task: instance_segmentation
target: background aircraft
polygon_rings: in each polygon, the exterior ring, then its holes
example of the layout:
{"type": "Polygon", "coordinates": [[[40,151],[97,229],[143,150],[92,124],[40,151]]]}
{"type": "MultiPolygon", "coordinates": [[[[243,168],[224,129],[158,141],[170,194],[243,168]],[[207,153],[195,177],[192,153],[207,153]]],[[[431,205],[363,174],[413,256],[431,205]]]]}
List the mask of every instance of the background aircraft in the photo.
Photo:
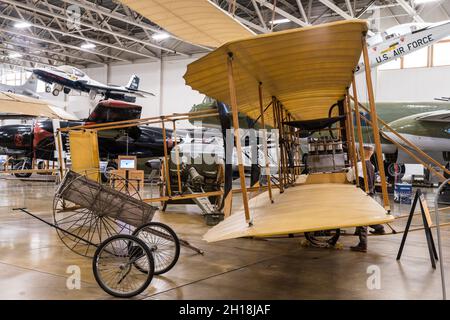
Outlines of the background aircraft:
{"type": "MultiPolygon", "coordinates": [[[[450,110],[443,110],[439,111],[434,111],[415,114],[404,117],[389,123],[389,126],[398,132],[405,138],[417,146],[423,151],[439,162],[447,166],[450,161],[450,110]]],[[[397,168],[401,176],[405,170],[403,163],[418,163],[406,153],[399,149],[389,141],[382,139],[382,149],[386,159],[386,168],[388,173],[391,177],[395,176],[395,164],[401,164],[397,168]]],[[[397,142],[404,147],[409,149],[408,145],[399,139],[392,133],[385,129],[382,129],[387,136],[397,142]]]]}
{"type": "MultiPolygon", "coordinates": [[[[31,159],[56,160],[54,153],[55,148],[52,119],[37,121],[33,124],[24,124],[0,126],[0,154],[16,157],[15,168],[31,169],[31,159]]],[[[125,129],[113,129],[98,132],[100,160],[108,162],[108,167],[116,167],[114,160],[120,155],[133,155],[139,157],[138,165],[144,168],[147,161],[152,158],[164,156],[162,129],[156,127],[141,126],[125,129]]],[[[80,121],[60,121],[60,127],[63,128],[86,124],[101,123],[125,120],[139,119],[141,115],[141,106],[113,100],[102,100],[87,119],[80,121]]],[[[70,152],[67,134],[62,134],[64,152],[70,152]]],[[[173,145],[172,139],[167,137],[167,144],[170,152],[173,145]]],[[[172,135],[172,130],[166,129],[168,137],[172,135]]],[[[20,177],[26,177],[31,174],[27,174],[20,177]]]]}
{"type": "Polygon", "coordinates": [[[79,69],[71,66],[58,66],[60,67],[46,68],[35,68],[31,71],[37,76],[37,78],[53,86],[45,89],[56,97],[62,91],[66,94],[70,93],[71,89],[89,93],[91,100],[95,99],[97,94],[101,94],[106,99],[112,99],[121,100],[129,102],[135,102],[135,97],[146,97],[154,94],[139,90],[138,91],[140,79],[135,75],[132,76],[126,86],[106,85],[92,79],[79,69]]]}
{"type": "Polygon", "coordinates": [[[4,84],[0,84],[0,92],[8,92],[27,96],[35,98],[39,98],[39,95],[36,93],[38,80],[35,75],[31,75],[23,85],[17,86],[8,85],[4,84]]]}
{"type": "MultiPolygon", "coordinates": [[[[433,44],[438,41],[450,35],[450,20],[437,23],[411,23],[398,25],[390,28],[381,33],[376,34],[367,40],[369,53],[370,66],[373,68],[433,44]]],[[[361,61],[356,69],[356,73],[364,71],[364,65],[361,61]]]]}
{"type": "MultiPolygon", "coordinates": [[[[378,117],[386,122],[394,129],[415,144],[432,157],[443,164],[447,164],[450,160],[450,103],[446,103],[437,101],[426,103],[393,102],[385,103],[376,103],[378,117]]],[[[406,171],[404,164],[416,164],[417,162],[389,141],[382,138],[382,149],[386,160],[385,165],[388,178],[392,179],[396,176],[395,165],[396,163],[401,177],[406,171]]],[[[206,98],[202,104],[193,106],[192,111],[206,110],[217,107],[213,100],[206,98]]],[[[363,138],[365,143],[373,143],[373,134],[370,126],[369,126],[362,120],[363,132],[363,138]]],[[[220,124],[218,117],[209,117],[202,120],[204,127],[219,128],[220,124]]],[[[239,118],[241,128],[249,128],[248,122],[255,121],[240,113],[239,118]]],[[[361,112],[363,116],[370,120],[369,114],[361,112]]],[[[387,130],[383,130],[388,136],[394,138],[387,130]]],[[[404,143],[395,139],[404,146],[407,147],[404,143]]],[[[308,152],[305,146],[304,152],[308,152]]]]}

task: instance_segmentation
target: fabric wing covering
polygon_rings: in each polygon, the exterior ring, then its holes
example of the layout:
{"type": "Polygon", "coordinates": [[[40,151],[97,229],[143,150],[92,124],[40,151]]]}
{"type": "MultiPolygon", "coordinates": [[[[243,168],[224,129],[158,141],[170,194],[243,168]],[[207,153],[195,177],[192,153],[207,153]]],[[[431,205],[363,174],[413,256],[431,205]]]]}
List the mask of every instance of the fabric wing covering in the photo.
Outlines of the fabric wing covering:
{"type": "Polygon", "coordinates": [[[191,43],[212,47],[217,47],[227,42],[254,35],[254,33],[236,20],[226,12],[208,0],[120,0],[121,2],[148,19],[162,27],[169,32],[181,39],[191,43]]]}
{"type": "Polygon", "coordinates": [[[56,119],[76,120],[77,118],[66,112],[62,110],[60,111],[55,107],[50,106],[47,102],[33,98],[15,94],[11,93],[0,93],[0,113],[23,115],[41,117],[56,119]]]}
{"type": "MultiPolygon", "coordinates": [[[[362,20],[348,20],[338,22],[256,36],[241,40],[230,42],[190,64],[184,77],[188,85],[202,93],[230,105],[227,65],[228,52],[233,54],[233,72],[236,86],[239,111],[255,119],[260,115],[259,107],[258,82],[262,82],[265,104],[275,95],[296,120],[308,120],[328,117],[329,108],[345,95],[346,89],[350,85],[353,73],[362,53],[362,38],[368,30],[367,23],[362,20]]],[[[266,115],[270,122],[270,111],[266,115]]]]}
{"type": "Polygon", "coordinates": [[[243,210],[236,212],[208,231],[202,238],[208,242],[212,242],[242,237],[260,237],[301,233],[305,232],[388,223],[394,220],[393,215],[387,215],[385,210],[373,199],[358,188],[351,184],[329,183],[327,184],[308,184],[286,189],[281,195],[278,189],[274,189],[275,202],[271,204],[267,193],[260,194],[249,201],[250,209],[253,221],[253,225],[249,227],[245,222],[245,216],[243,210]]]}

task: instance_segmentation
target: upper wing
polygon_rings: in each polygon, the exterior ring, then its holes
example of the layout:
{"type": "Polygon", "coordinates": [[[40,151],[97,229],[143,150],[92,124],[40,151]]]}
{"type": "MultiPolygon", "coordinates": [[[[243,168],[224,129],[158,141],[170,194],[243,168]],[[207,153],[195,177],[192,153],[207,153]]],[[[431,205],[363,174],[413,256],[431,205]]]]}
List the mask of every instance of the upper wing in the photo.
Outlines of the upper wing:
{"type": "MultiPolygon", "coordinates": [[[[270,33],[227,43],[214,51],[189,64],[184,78],[187,85],[205,95],[227,104],[231,106],[229,87],[227,58],[232,52],[236,97],[239,103],[239,111],[254,119],[260,117],[259,103],[260,99],[258,87],[262,83],[263,101],[267,102],[275,95],[285,109],[297,120],[310,120],[327,117],[331,106],[346,95],[346,90],[352,81],[353,71],[361,55],[362,49],[361,36],[367,32],[367,23],[362,20],[346,20],[315,26],[270,33]]],[[[273,124],[272,117],[268,114],[266,124],[273,124]]]]}
{"type": "Polygon", "coordinates": [[[236,20],[233,16],[222,9],[211,1],[205,0],[133,0],[120,0],[121,2],[148,19],[157,24],[169,32],[185,41],[205,46],[217,47],[227,42],[251,36],[255,33],[236,20]]]}
{"type": "Polygon", "coordinates": [[[19,117],[23,116],[42,117],[56,119],[67,119],[68,114],[61,112],[52,106],[48,103],[44,101],[33,98],[10,93],[0,93],[0,113],[6,114],[10,114],[19,115],[19,117]]]}

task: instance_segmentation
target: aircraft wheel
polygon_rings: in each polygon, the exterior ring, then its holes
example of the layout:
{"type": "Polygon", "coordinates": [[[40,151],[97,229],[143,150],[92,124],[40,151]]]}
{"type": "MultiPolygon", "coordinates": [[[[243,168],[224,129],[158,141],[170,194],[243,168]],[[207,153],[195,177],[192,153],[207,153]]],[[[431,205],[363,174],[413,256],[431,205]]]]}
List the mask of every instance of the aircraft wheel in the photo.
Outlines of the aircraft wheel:
{"type": "Polygon", "coordinates": [[[326,247],[335,246],[340,236],[341,231],[340,229],[337,229],[333,230],[320,231],[310,232],[306,232],[304,233],[306,240],[308,240],[313,246],[320,247],[326,247]]]}
{"type": "Polygon", "coordinates": [[[51,87],[48,85],[46,85],[45,88],[45,92],[47,93],[51,93],[51,87]]]}
{"type": "Polygon", "coordinates": [[[53,96],[58,96],[60,92],[60,90],[55,88],[55,90],[54,88],[52,92],[53,96]]]}
{"type": "Polygon", "coordinates": [[[109,162],[107,165],[106,169],[105,167],[105,172],[101,173],[101,181],[105,183],[109,181],[111,175],[111,171],[113,170],[117,170],[118,167],[116,163],[114,162],[109,162]]]}
{"type": "MultiPolygon", "coordinates": [[[[16,170],[27,170],[32,169],[31,166],[31,164],[26,160],[21,160],[13,166],[13,169],[16,170]]],[[[15,173],[14,176],[18,178],[28,178],[33,174],[31,173],[15,173]]]]}

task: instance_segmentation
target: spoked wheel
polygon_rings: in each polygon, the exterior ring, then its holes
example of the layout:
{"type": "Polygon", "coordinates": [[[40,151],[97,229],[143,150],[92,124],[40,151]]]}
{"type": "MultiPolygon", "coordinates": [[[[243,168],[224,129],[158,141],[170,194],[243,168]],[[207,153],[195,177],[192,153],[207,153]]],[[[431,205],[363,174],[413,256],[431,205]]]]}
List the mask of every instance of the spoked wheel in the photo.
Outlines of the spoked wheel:
{"type": "Polygon", "coordinates": [[[154,272],[154,262],[152,254],[148,246],[141,240],[136,237],[128,235],[116,235],[102,242],[95,252],[93,260],[93,271],[95,279],[101,288],[108,293],[116,297],[128,298],[139,294],[147,288],[153,278],[154,272]]]}
{"type": "MultiPolygon", "coordinates": [[[[121,209],[117,199],[113,193],[104,193],[100,194],[101,187],[88,187],[88,182],[93,180],[101,184],[101,175],[99,171],[88,171],[70,182],[61,190],[55,194],[53,206],[53,210],[54,224],[58,227],[57,232],[62,242],[71,250],[80,255],[92,258],[97,247],[101,242],[110,237],[119,234],[131,234],[136,229],[128,224],[114,218],[121,209]],[[72,198],[74,202],[66,200],[72,198]]],[[[139,194],[131,183],[129,185],[125,179],[112,174],[109,178],[114,180],[114,189],[140,200],[139,194]]],[[[139,225],[144,222],[139,222],[134,225],[139,225]]]]}
{"type": "Polygon", "coordinates": [[[340,236],[341,229],[336,229],[334,230],[319,231],[311,232],[305,232],[304,234],[306,239],[313,245],[317,247],[326,247],[335,246],[340,236]]]}
{"type": "MultiPolygon", "coordinates": [[[[174,266],[178,260],[180,252],[180,242],[175,232],[168,226],[164,224],[156,222],[151,222],[138,227],[133,234],[135,236],[142,240],[149,248],[153,255],[155,266],[154,273],[157,275],[165,273],[174,267],[174,266]]],[[[141,271],[146,272],[146,267],[141,271]]],[[[139,264],[138,268],[142,266],[139,264]]]]}

